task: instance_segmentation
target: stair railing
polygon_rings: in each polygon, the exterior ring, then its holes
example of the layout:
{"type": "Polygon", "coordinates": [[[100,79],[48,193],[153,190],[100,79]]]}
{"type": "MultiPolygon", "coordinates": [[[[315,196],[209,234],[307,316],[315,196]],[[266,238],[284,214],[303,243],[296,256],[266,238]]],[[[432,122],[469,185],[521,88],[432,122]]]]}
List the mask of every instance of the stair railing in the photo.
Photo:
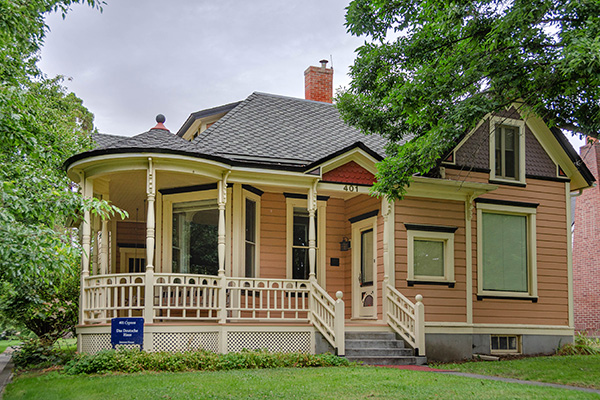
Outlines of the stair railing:
{"type": "Polygon", "coordinates": [[[384,309],[388,325],[404,339],[415,351],[415,355],[424,356],[425,352],[424,306],[422,302],[423,298],[420,294],[415,296],[416,303],[413,303],[396,289],[388,284],[384,284],[384,309]]]}
{"type": "Polygon", "coordinates": [[[344,320],[345,316],[344,303],[342,299],[343,294],[340,290],[336,292],[337,301],[335,300],[317,283],[314,280],[311,284],[310,297],[311,321],[314,326],[322,333],[325,338],[336,350],[337,355],[341,356],[345,355],[345,339],[344,320]]]}

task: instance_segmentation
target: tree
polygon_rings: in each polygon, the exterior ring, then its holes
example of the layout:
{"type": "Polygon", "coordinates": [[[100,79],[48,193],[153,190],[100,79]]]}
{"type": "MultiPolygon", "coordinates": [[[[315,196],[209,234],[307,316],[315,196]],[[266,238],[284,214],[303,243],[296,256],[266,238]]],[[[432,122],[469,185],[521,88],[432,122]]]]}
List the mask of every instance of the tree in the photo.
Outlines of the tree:
{"type": "Polygon", "coordinates": [[[352,80],[348,89],[337,94],[337,103],[344,120],[368,134],[378,134],[390,140],[386,159],[379,164],[375,191],[392,199],[402,197],[414,174],[426,174],[453,145],[458,137],[471,129],[487,114],[517,102],[546,120],[549,124],[579,134],[597,136],[600,132],[600,2],[596,0],[493,0],[471,1],[391,0],[355,0],[348,6],[346,16],[348,31],[356,36],[365,35],[369,40],[357,50],[357,57],[350,73],[352,80]]]}
{"type": "MultiPolygon", "coordinates": [[[[65,330],[65,320],[72,325],[75,320],[78,290],[74,291],[71,278],[77,271],[80,249],[69,227],[68,220],[77,220],[83,210],[88,209],[104,217],[120,211],[109,204],[95,199],[85,200],[71,184],[62,167],[64,160],[73,154],[91,148],[91,133],[93,129],[93,116],[83,105],[81,100],[62,86],[62,77],[48,78],[37,67],[37,55],[47,29],[43,18],[48,11],[59,11],[65,14],[76,0],[32,0],[24,1],[0,0],[0,284],[3,290],[1,311],[7,319],[18,319],[35,332],[52,340],[65,330]]],[[[90,6],[99,7],[101,2],[94,0],[86,0],[90,6]]]]}

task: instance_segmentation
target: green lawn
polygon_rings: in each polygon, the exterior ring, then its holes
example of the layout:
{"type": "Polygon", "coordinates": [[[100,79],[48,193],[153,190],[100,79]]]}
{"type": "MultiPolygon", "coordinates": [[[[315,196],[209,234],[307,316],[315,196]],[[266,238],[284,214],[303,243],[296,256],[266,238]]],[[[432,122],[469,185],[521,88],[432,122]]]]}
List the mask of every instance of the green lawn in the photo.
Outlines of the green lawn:
{"type": "Polygon", "coordinates": [[[498,399],[502,398],[535,399],[599,399],[597,394],[551,388],[499,382],[445,375],[431,372],[419,372],[386,368],[356,367],[332,367],[326,368],[244,370],[213,372],[176,373],[151,373],[127,375],[83,376],[67,376],[54,372],[42,375],[19,376],[6,390],[4,400],[27,399],[87,399],[226,399],[249,398],[274,399],[364,399],[368,398],[387,399],[498,399]]]}
{"type": "Polygon", "coordinates": [[[21,343],[19,340],[0,340],[0,353],[4,352],[7,347],[11,346],[15,346],[21,343]]]}
{"type": "Polygon", "coordinates": [[[458,364],[444,364],[435,367],[477,374],[500,376],[519,379],[563,384],[600,389],[600,355],[576,355],[569,356],[537,357],[506,361],[494,361],[470,362],[458,364]]]}

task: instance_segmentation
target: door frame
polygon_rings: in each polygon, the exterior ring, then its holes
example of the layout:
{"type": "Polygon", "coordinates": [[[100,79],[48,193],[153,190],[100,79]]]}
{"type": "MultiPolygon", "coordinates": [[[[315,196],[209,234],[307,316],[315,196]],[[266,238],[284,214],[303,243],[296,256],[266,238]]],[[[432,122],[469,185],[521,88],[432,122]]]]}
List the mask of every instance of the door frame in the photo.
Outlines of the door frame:
{"type": "Polygon", "coordinates": [[[352,319],[378,319],[377,306],[378,308],[377,271],[377,215],[351,224],[351,240],[353,244],[352,249],[352,271],[351,275],[352,287],[352,319]],[[360,286],[358,280],[361,268],[361,233],[369,229],[373,229],[373,254],[374,258],[373,263],[373,315],[365,317],[360,315],[360,286]]]}

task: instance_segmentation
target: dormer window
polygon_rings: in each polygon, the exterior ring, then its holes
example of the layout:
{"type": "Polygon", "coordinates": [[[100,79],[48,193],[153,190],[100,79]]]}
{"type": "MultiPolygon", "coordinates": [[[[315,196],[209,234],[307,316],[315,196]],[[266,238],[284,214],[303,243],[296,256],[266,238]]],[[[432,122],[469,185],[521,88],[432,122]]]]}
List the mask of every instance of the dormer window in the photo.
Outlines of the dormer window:
{"type": "Polygon", "coordinates": [[[492,117],[490,124],[490,180],[500,181],[498,183],[507,182],[521,184],[525,184],[525,125],[524,121],[497,117],[492,117]]]}

